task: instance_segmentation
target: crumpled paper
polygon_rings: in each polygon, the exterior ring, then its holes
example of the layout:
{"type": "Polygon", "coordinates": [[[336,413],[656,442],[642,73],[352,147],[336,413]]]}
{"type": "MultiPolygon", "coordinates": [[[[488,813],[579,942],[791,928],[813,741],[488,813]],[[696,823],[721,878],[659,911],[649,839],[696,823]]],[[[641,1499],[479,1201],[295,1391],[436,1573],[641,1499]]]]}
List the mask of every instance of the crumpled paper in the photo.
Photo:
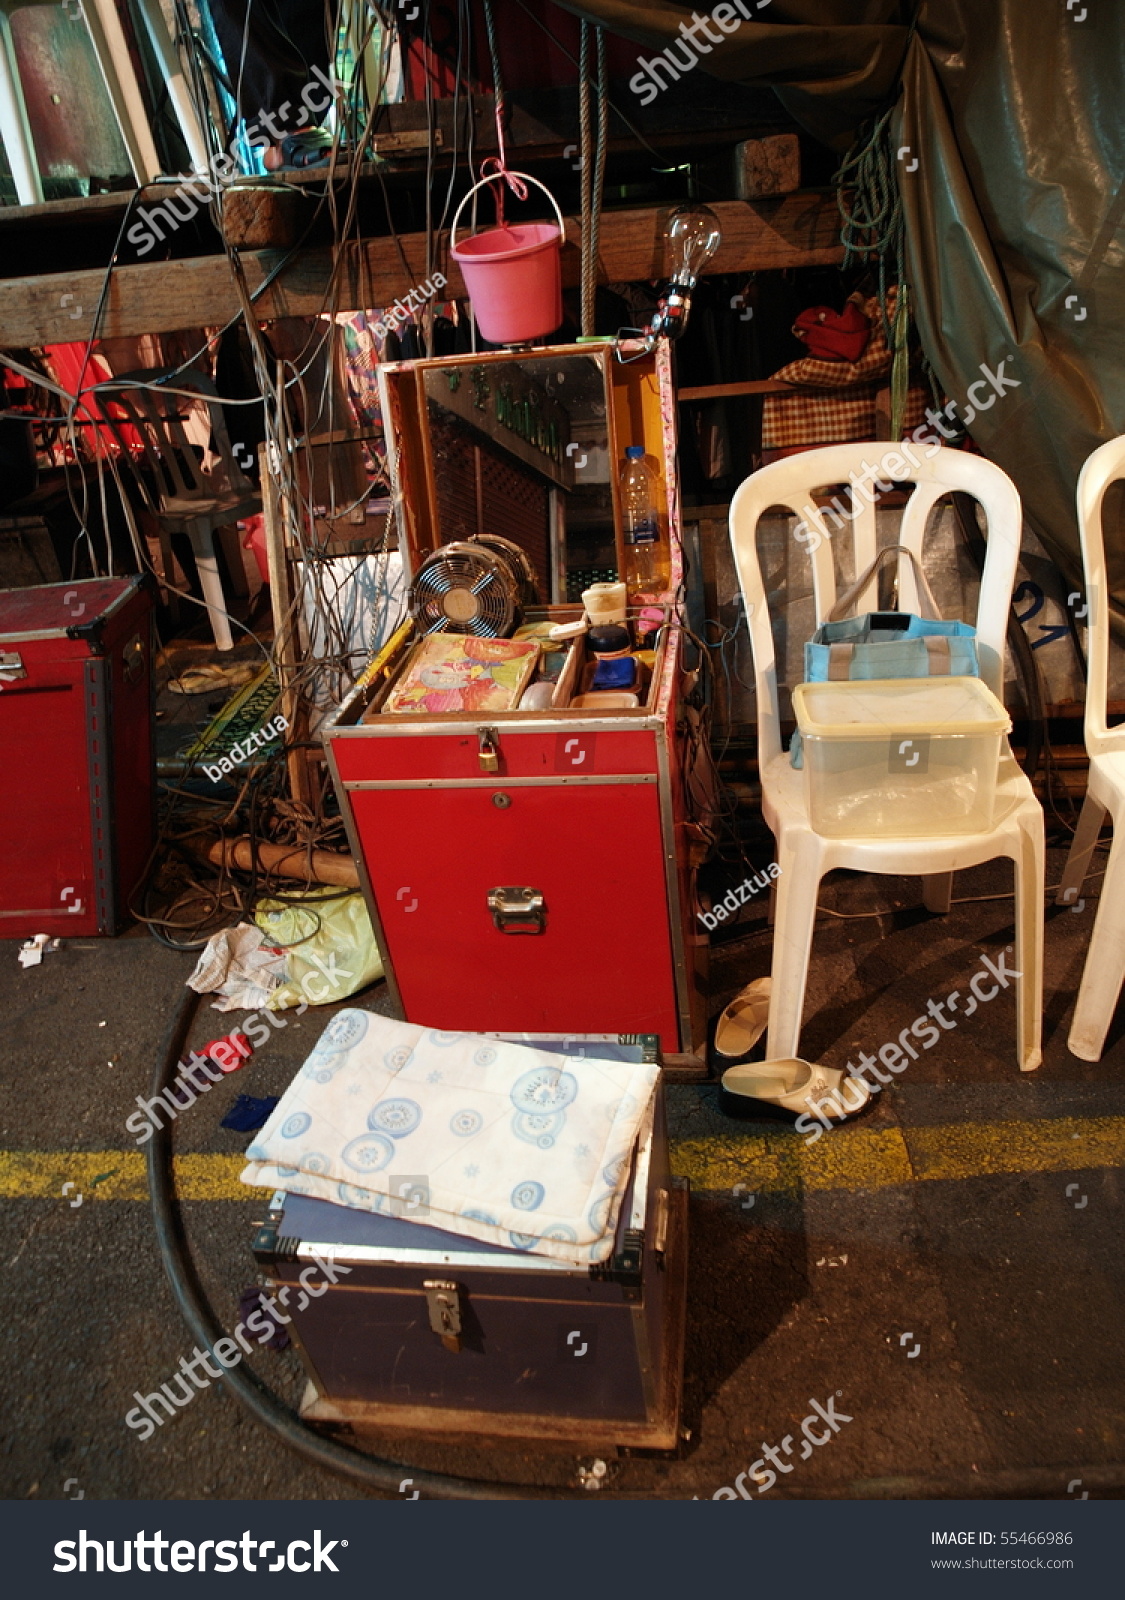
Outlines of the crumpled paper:
{"type": "Polygon", "coordinates": [[[58,950],[61,941],[46,934],[39,934],[22,944],[18,956],[21,967],[28,968],[42,963],[43,954],[45,950],[58,950]]]}
{"type": "Polygon", "coordinates": [[[265,1008],[275,990],[288,981],[286,953],[266,944],[262,929],[250,924],[240,924],[235,927],[222,930],[210,939],[200,955],[195,968],[186,983],[198,993],[215,993],[221,997],[212,1003],[214,1008],[223,1011],[265,1008]]]}

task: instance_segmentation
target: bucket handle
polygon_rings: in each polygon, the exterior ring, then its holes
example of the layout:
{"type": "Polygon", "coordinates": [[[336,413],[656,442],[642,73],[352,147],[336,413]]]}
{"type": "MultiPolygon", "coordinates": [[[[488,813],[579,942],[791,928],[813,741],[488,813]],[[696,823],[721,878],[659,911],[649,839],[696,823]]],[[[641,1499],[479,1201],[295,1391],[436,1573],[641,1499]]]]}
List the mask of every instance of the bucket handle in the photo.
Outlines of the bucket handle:
{"type": "Polygon", "coordinates": [[[465,207],[474,194],[484,186],[511,176],[533,184],[544,192],[550,201],[558,219],[560,234],[560,245],[566,241],[566,226],[561,211],[553,194],[541,181],[529,174],[505,170],[482,178],[466,193],[455,214],[451,228],[449,248],[452,254],[456,243],[456,230],[465,207]]]}

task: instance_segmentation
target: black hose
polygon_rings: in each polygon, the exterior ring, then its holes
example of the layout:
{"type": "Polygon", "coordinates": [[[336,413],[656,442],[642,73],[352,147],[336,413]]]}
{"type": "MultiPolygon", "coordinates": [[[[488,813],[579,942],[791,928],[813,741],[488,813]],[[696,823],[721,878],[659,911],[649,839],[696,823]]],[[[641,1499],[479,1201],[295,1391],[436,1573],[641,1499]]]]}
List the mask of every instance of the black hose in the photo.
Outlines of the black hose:
{"type": "MultiPolygon", "coordinates": [[[[332,1440],[312,1429],[253,1373],[241,1365],[223,1370],[222,1381],[263,1427],[318,1466],[369,1488],[397,1494],[403,1475],[410,1475],[415,1486],[434,1498],[470,1500],[591,1499],[588,1493],[463,1479],[377,1458],[332,1440]]],[[[162,1261],[177,1303],[193,1339],[211,1353],[224,1331],[203,1289],[191,1258],[176,1195],[172,1159],[171,1126],[157,1129],[147,1145],[146,1162],[154,1225],[162,1261]]],[[[189,990],[172,1018],[153,1075],[151,1093],[154,1098],[171,1082],[183,1051],[198,1001],[196,992],[189,990]]]]}

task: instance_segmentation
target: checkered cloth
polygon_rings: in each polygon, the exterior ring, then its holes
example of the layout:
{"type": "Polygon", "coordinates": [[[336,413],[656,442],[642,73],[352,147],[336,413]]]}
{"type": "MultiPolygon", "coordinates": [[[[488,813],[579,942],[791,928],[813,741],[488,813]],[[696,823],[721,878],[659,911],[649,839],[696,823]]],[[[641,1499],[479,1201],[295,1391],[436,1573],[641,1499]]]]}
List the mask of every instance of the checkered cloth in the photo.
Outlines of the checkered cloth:
{"type": "MultiPolygon", "coordinates": [[[[858,362],[828,361],[809,356],[793,361],[773,375],[775,380],[801,385],[804,392],[763,397],[762,450],[789,450],[831,443],[873,439],[876,433],[876,398],[889,379],[893,358],[885,336],[877,297],[852,296],[872,325],[871,338],[858,362]]],[[[905,434],[923,422],[930,398],[926,388],[918,384],[908,389],[903,428],[905,434]]],[[[893,319],[897,292],[892,286],[887,295],[887,320],[893,319]]]]}

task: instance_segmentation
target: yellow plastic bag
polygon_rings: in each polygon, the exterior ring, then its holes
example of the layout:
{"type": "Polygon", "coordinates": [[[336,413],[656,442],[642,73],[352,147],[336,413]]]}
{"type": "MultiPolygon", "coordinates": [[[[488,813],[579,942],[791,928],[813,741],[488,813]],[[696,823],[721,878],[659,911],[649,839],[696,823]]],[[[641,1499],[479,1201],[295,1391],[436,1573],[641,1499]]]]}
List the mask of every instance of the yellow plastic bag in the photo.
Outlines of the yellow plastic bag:
{"type": "Polygon", "coordinates": [[[298,905],[263,898],[255,912],[255,921],[269,943],[285,950],[289,979],[271,994],[267,1009],[278,1011],[305,1004],[313,1005],[337,1003],[384,976],[384,969],[362,894],[358,892],[342,895],[330,886],[309,890],[298,905]]]}

